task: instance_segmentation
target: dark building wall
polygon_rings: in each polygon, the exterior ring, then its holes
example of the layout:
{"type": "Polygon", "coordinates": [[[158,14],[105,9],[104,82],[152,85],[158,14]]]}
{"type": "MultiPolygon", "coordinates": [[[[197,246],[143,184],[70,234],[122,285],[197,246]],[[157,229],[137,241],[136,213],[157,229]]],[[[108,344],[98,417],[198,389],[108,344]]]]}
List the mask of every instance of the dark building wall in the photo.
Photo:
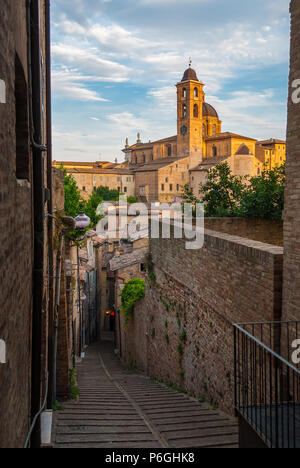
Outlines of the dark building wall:
{"type": "MultiPolygon", "coordinates": [[[[33,179],[33,160],[30,142],[29,115],[28,65],[27,61],[28,45],[27,36],[26,0],[0,0],[0,78],[6,87],[6,102],[0,102],[0,338],[6,342],[7,349],[6,356],[8,361],[0,366],[0,447],[23,447],[31,421],[32,385],[32,335],[38,331],[33,319],[34,219],[33,199],[35,181],[33,179]]],[[[40,311],[41,317],[41,326],[39,338],[41,345],[41,355],[37,357],[40,361],[41,372],[40,377],[41,401],[44,395],[46,378],[48,369],[48,357],[49,279],[53,272],[49,271],[47,237],[47,217],[45,222],[43,306],[40,311]]],[[[42,72],[45,84],[45,26],[44,22],[45,10],[45,0],[34,2],[41,7],[41,19],[40,30],[44,66],[42,72]]],[[[42,114],[42,125],[46,137],[46,110],[42,114]]],[[[45,156],[45,175],[47,175],[47,156],[45,156]]],[[[43,96],[47,92],[44,87],[43,96]]],[[[45,203],[45,213],[48,208],[45,203]]]]}
{"type": "MultiPolygon", "coordinates": [[[[28,169],[28,180],[16,180],[16,117],[15,84],[17,79],[25,78],[25,94],[27,90],[27,54],[25,1],[11,2],[11,0],[2,0],[0,4],[0,79],[6,83],[6,103],[0,104],[0,286],[0,338],[6,342],[7,350],[7,364],[0,364],[0,447],[14,447],[22,445],[25,441],[30,419],[31,324],[32,312],[32,250],[33,246],[32,227],[32,179],[30,165],[28,169]],[[23,77],[15,77],[16,52],[19,59],[19,68],[16,72],[23,73],[23,77]]],[[[22,113],[28,113],[28,109],[24,108],[22,113]]],[[[29,153],[29,144],[26,149],[29,153]]]]}
{"type": "MultiPolygon", "coordinates": [[[[290,73],[290,83],[288,107],[287,153],[287,164],[286,171],[287,175],[285,199],[284,230],[284,247],[285,251],[284,266],[284,298],[283,302],[284,318],[288,320],[300,320],[300,208],[299,210],[300,202],[300,102],[297,103],[292,97],[296,90],[293,84],[296,80],[300,80],[300,2],[296,0],[291,1],[291,50],[290,73]]],[[[297,95],[300,96],[300,90],[297,95]]],[[[300,88],[299,83],[297,88],[300,88]]]]}

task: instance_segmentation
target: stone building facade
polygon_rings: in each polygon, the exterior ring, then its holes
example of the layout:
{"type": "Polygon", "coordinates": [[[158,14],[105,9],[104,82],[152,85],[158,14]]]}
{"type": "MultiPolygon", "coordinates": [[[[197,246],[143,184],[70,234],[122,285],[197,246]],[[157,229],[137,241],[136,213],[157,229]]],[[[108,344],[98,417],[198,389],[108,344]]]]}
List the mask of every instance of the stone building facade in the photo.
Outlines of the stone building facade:
{"type": "Polygon", "coordinates": [[[57,168],[64,167],[69,175],[70,173],[75,180],[83,198],[88,199],[96,188],[102,186],[107,187],[111,190],[117,190],[120,194],[124,194],[129,197],[135,195],[135,176],[133,171],[129,168],[127,164],[115,164],[107,162],[76,162],[54,161],[53,166],[57,168]]]}

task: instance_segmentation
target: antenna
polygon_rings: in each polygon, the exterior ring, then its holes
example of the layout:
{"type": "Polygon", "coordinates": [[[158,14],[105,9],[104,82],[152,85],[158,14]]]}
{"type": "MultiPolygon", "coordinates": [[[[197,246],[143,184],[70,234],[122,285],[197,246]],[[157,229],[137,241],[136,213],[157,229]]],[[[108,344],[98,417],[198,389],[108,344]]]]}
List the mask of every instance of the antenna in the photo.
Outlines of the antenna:
{"type": "Polygon", "coordinates": [[[191,69],[192,63],[192,59],[190,56],[189,61],[189,66],[191,69]]]}

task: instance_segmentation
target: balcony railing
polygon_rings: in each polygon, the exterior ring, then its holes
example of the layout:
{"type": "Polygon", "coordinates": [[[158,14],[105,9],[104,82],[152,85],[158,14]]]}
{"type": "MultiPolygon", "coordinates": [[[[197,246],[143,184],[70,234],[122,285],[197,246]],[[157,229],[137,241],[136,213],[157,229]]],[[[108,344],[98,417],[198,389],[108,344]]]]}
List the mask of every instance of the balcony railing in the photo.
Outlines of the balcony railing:
{"type": "Polygon", "coordinates": [[[300,365],[296,364],[297,350],[297,344],[295,340],[300,339],[300,322],[277,322],[267,323],[247,323],[234,325],[235,379],[235,407],[238,415],[242,417],[261,440],[265,446],[272,448],[300,448],[300,365]]]}

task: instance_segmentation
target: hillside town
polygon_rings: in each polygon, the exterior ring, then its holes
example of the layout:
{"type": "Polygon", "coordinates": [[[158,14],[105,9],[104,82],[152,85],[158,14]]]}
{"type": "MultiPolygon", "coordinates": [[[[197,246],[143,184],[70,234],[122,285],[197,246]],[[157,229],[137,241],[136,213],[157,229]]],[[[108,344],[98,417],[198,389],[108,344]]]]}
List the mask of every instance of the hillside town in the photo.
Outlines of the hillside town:
{"type": "Polygon", "coordinates": [[[144,142],[138,127],[136,143],[126,139],[121,158],[62,160],[55,152],[52,78],[51,15],[50,0],[0,0],[0,407],[0,448],[101,448],[105,462],[124,462],[122,455],[138,457],[134,463],[146,463],[149,453],[156,463],[178,461],[178,454],[188,453],[190,463],[200,462],[199,448],[300,448],[300,323],[299,198],[300,159],[299,146],[300,110],[300,3],[296,0],[290,2],[291,38],[286,141],[273,133],[265,140],[223,130],[222,113],[206,101],[205,85],[192,61],[177,82],[177,115],[169,117],[177,122],[177,135],[144,142]]]}

